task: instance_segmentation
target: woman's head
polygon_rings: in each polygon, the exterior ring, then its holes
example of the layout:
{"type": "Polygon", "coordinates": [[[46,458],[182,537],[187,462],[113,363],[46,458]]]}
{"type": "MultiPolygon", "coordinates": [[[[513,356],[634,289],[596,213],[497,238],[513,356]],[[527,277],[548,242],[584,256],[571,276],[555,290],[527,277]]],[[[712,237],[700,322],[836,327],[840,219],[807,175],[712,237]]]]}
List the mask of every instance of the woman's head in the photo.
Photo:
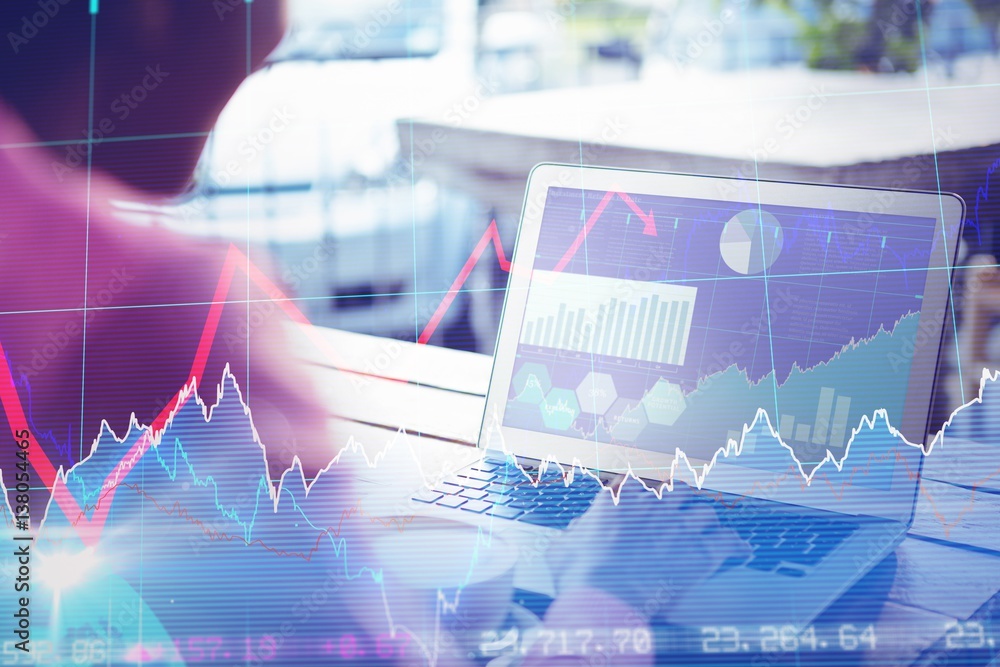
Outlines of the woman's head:
{"type": "Polygon", "coordinates": [[[215,118],[251,68],[257,67],[278,42],[284,30],[283,2],[277,0],[6,0],[0,4],[0,31],[7,43],[0,46],[0,98],[19,112],[43,142],[56,142],[53,174],[60,179],[79,165],[64,143],[92,139],[94,165],[131,185],[152,193],[176,193],[187,183],[215,118]]]}

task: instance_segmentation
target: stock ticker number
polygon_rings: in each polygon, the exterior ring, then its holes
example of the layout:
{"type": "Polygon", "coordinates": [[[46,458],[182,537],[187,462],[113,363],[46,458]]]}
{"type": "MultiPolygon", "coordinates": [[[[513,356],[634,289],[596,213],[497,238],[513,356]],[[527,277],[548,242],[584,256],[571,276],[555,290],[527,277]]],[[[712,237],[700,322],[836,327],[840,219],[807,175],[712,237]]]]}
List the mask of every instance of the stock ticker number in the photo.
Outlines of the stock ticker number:
{"type": "Polygon", "coordinates": [[[766,625],[755,628],[744,628],[733,626],[707,626],[701,628],[701,649],[703,653],[739,653],[743,652],[764,653],[807,652],[852,652],[862,650],[875,650],[877,645],[875,630],[873,625],[862,626],[846,623],[841,625],[824,627],[818,633],[816,627],[811,625],[800,631],[794,625],[766,625]]]}
{"type": "Polygon", "coordinates": [[[529,653],[542,656],[627,655],[647,655],[654,652],[653,634],[645,627],[630,628],[608,628],[556,630],[542,628],[530,630],[521,635],[516,628],[503,632],[488,631],[480,636],[479,652],[484,657],[507,655],[525,655],[529,653]]]}

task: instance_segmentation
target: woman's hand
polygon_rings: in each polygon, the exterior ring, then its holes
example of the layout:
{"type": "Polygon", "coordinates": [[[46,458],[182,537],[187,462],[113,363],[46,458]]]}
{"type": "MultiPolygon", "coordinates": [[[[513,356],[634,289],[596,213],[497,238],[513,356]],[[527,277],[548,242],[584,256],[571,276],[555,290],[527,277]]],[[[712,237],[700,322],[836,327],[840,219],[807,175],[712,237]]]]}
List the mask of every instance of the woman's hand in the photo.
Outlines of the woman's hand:
{"type": "Polygon", "coordinates": [[[637,610],[655,608],[655,613],[663,613],[671,601],[714,574],[728,558],[749,555],[748,547],[735,532],[722,526],[711,502],[698,498],[688,486],[677,483],[672,491],[663,491],[662,500],[634,479],[627,479],[619,488],[619,498],[616,505],[610,492],[603,490],[588,512],[577,520],[558,540],[548,552],[549,565],[555,575],[559,594],[578,588],[600,589],[615,596],[637,610]]]}

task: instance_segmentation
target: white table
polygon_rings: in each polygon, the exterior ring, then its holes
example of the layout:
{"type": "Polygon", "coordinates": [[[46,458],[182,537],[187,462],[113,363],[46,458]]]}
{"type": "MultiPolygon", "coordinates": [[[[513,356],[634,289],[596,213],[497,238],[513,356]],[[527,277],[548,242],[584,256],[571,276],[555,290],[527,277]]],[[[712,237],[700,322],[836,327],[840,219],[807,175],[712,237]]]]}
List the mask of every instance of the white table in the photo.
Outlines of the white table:
{"type": "MultiPolygon", "coordinates": [[[[574,89],[560,89],[488,98],[456,122],[454,117],[422,117],[398,123],[403,147],[413,147],[415,168],[457,188],[474,193],[512,224],[520,210],[527,174],[536,163],[550,161],[799,181],[929,189],[957,190],[971,205],[990,165],[1000,156],[1000,124],[995,121],[1000,104],[1000,61],[984,61],[980,72],[959,82],[916,74],[880,75],[795,69],[728,73],[690,71],[656,80],[574,89]]],[[[984,210],[995,216],[995,203],[984,210]]]]}

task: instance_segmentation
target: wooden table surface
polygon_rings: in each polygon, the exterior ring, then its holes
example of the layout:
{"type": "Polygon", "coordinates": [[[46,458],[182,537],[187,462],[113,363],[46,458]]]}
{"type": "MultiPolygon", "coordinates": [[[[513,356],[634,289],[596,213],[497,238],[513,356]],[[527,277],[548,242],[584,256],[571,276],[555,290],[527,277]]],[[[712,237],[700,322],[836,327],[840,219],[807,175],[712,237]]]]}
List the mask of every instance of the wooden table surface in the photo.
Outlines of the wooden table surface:
{"type": "MultiPolygon", "coordinates": [[[[359,475],[368,479],[408,479],[429,482],[476,458],[475,442],[481,419],[492,362],[489,356],[321,328],[320,334],[340,355],[341,369],[335,369],[327,356],[308,343],[297,347],[302,358],[312,365],[323,389],[330,392],[331,414],[364,450],[341,460],[342,464],[357,463],[359,475]],[[375,461],[401,437],[406,438],[409,455],[375,461]],[[456,442],[468,446],[468,456],[456,456],[456,442]]],[[[916,515],[908,538],[896,549],[897,571],[878,623],[912,629],[906,644],[882,647],[893,660],[901,664],[914,662],[923,650],[943,641],[949,623],[977,618],[994,611],[1000,590],[1000,476],[983,475],[997,467],[996,446],[948,440],[945,448],[927,458],[916,515]]]]}

